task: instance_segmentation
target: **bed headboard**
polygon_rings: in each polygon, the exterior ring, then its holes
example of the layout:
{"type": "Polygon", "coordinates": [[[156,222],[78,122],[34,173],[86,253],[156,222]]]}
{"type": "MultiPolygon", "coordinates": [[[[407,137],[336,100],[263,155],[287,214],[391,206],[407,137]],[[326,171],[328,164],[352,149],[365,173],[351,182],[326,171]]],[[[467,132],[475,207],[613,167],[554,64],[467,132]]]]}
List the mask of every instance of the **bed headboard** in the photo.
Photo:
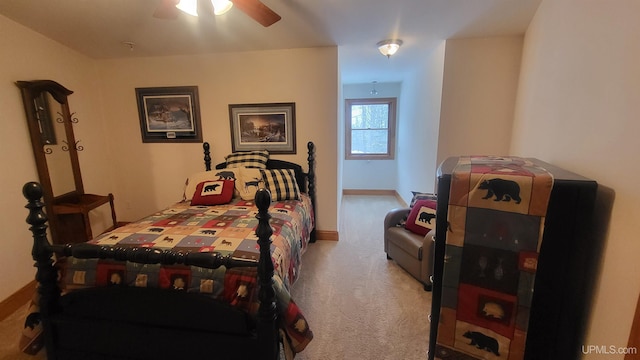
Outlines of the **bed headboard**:
{"type": "MultiPolygon", "coordinates": [[[[316,199],[315,170],[314,166],[315,162],[315,144],[310,141],[307,143],[308,155],[307,159],[308,167],[308,172],[305,173],[301,165],[282,160],[274,159],[269,159],[266,165],[268,169],[293,169],[295,174],[297,183],[300,191],[308,194],[311,200],[314,217],[314,223],[315,225],[316,203],[316,199]]],[[[211,171],[212,167],[211,167],[210,144],[204,141],[203,146],[205,167],[206,171],[211,171]]],[[[314,228],[310,234],[311,242],[316,242],[316,229],[314,228]]],[[[215,169],[223,169],[226,167],[226,163],[220,163],[215,166],[215,169]]]]}
{"type": "MultiPolygon", "coordinates": [[[[268,169],[293,169],[295,174],[300,191],[311,195],[315,190],[315,176],[314,172],[315,152],[315,146],[313,142],[308,142],[307,146],[308,150],[308,157],[307,159],[309,171],[305,173],[301,165],[287,161],[275,159],[269,159],[266,165],[268,169]]],[[[205,167],[207,171],[211,171],[210,143],[205,142],[203,145],[205,167]]],[[[224,162],[216,165],[214,169],[223,169],[227,166],[224,162]]]]}

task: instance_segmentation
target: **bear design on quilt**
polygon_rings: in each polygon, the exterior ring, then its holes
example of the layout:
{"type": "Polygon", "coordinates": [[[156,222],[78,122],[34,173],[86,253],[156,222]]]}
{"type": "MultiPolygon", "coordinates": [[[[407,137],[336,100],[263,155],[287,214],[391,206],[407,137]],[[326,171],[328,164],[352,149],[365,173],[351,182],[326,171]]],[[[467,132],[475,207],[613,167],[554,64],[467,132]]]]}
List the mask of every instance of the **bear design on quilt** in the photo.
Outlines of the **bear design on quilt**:
{"type": "Polygon", "coordinates": [[[520,195],[520,187],[518,183],[514,181],[495,178],[496,179],[485,180],[480,184],[478,188],[487,190],[487,195],[481,199],[488,199],[495,196],[494,201],[508,201],[515,200],[516,204],[520,204],[521,200],[520,195]]]}
{"type": "Polygon", "coordinates": [[[475,346],[479,349],[483,349],[493,353],[497,356],[500,356],[499,350],[499,346],[498,341],[494,338],[483,334],[479,332],[472,331],[468,331],[463,334],[463,336],[470,339],[471,341],[469,345],[475,346]]]}

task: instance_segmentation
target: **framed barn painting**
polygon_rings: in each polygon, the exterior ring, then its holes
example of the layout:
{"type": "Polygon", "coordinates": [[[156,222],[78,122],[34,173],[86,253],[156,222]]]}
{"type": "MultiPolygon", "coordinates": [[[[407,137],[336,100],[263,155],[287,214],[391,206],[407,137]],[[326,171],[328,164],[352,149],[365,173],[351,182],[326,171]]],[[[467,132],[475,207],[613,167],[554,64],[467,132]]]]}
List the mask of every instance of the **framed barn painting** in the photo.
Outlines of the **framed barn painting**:
{"type": "Polygon", "coordinates": [[[229,111],[231,129],[232,151],[267,150],[271,153],[290,154],[296,154],[295,121],[295,103],[264,103],[262,104],[229,104],[229,111]]]}
{"type": "Polygon", "coordinates": [[[180,87],[169,87],[135,88],[136,93],[142,138],[143,143],[164,142],[202,142],[202,138],[198,91],[197,86],[182,86],[180,87]]]}

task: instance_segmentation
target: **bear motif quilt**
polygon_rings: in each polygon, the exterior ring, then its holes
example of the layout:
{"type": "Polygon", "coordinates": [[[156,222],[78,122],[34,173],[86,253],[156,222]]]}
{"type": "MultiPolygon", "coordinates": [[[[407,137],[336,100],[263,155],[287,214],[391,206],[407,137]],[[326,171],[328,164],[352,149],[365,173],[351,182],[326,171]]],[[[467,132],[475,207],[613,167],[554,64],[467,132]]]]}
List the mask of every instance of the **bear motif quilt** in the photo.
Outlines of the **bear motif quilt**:
{"type": "Polygon", "coordinates": [[[460,158],[452,174],[449,204],[440,317],[435,354],[436,359],[471,360],[475,359],[502,360],[523,359],[532,296],[547,207],[553,185],[553,176],[544,169],[523,158],[510,157],[468,156],[460,158]]]}

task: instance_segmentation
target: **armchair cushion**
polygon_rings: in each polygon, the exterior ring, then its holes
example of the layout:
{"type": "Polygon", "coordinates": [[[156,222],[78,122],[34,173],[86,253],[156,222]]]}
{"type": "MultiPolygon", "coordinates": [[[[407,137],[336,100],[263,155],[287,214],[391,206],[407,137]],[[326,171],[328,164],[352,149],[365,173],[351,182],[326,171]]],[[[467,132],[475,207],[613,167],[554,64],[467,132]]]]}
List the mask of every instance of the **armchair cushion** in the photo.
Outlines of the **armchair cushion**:
{"type": "Polygon", "coordinates": [[[392,227],[387,230],[388,241],[394,245],[402,249],[414,258],[418,260],[422,260],[422,249],[424,241],[424,237],[420,237],[404,228],[400,227],[392,227]]]}

